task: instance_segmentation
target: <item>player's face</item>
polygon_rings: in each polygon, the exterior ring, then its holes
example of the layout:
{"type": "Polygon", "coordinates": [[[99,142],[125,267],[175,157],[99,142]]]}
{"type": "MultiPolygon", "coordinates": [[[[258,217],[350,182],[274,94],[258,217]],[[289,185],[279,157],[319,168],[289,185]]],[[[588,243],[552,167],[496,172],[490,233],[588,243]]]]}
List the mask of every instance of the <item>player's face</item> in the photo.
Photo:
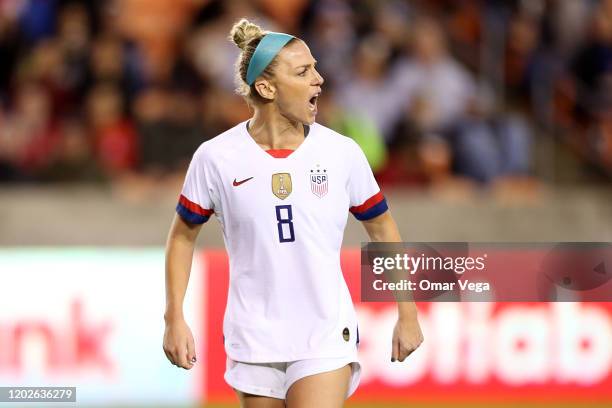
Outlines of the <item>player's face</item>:
{"type": "Polygon", "coordinates": [[[281,114],[291,120],[307,124],[313,124],[317,112],[317,99],[321,92],[321,86],[324,80],[315,68],[316,61],[311,54],[309,49],[303,41],[298,40],[285,47],[278,55],[278,64],[276,68],[273,82],[276,89],[275,100],[281,114]]]}

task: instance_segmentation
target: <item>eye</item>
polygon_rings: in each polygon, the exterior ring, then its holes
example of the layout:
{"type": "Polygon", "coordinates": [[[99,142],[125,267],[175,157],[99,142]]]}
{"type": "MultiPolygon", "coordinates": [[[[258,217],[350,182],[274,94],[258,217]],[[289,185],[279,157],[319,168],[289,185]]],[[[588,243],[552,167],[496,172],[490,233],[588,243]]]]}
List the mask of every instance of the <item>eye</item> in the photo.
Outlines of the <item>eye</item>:
{"type": "Polygon", "coordinates": [[[298,74],[298,75],[303,77],[303,75],[304,77],[307,71],[307,69],[305,69],[305,70],[299,73],[298,74]]]}

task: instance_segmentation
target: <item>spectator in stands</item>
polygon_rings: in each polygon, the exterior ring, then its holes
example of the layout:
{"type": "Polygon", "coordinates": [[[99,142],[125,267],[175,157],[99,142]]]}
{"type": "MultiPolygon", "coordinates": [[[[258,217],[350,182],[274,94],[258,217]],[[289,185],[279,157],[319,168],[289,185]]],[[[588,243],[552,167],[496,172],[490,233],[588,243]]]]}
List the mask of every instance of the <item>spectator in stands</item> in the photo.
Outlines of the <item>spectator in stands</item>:
{"type": "Polygon", "coordinates": [[[591,113],[595,113],[610,104],[610,94],[612,90],[612,1],[605,1],[600,7],[596,9],[593,15],[590,36],[586,43],[579,49],[572,62],[570,68],[575,80],[575,88],[577,113],[581,116],[581,120],[589,120],[591,113]]]}
{"type": "Polygon", "coordinates": [[[577,52],[570,65],[570,69],[573,76],[574,116],[576,120],[575,135],[569,142],[592,162],[612,173],[612,138],[611,134],[612,112],[612,1],[607,0],[601,2],[593,13],[588,40],[577,52]]]}
{"type": "Polygon", "coordinates": [[[313,2],[311,20],[306,28],[307,32],[305,37],[313,53],[319,61],[317,66],[322,75],[326,78],[327,86],[339,86],[348,80],[345,69],[338,71],[337,67],[344,66],[346,62],[352,59],[357,40],[357,34],[352,23],[354,17],[350,5],[345,2],[337,1],[313,2]]]}
{"type": "Polygon", "coordinates": [[[390,44],[382,35],[373,34],[360,41],[354,58],[353,71],[345,73],[347,80],[337,88],[337,101],[342,108],[350,114],[362,116],[373,122],[377,129],[382,135],[385,141],[389,141],[392,136],[392,130],[399,119],[406,101],[406,96],[398,86],[398,78],[389,75],[390,44]]]}
{"type": "Polygon", "coordinates": [[[360,146],[364,153],[372,170],[375,174],[381,171],[386,166],[388,152],[382,137],[374,123],[366,117],[349,113],[345,111],[335,102],[335,98],[331,90],[323,93],[319,96],[318,103],[320,110],[318,121],[324,125],[329,127],[340,133],[353,139],[360,146]]]}
{"type": "Polygon", "coordinates": [[[38,175],[48,166],[54,150],[59,140],[58,130],[52,114],[51,97],[46,88],[37,82],[24,82],[17,85],[13,109],[7,116],[0,128],[4,160],[11,166],[13,175],[23,180],[36,180],[38,175]]]}
{"type": "Polygon", "coordinates": [[[106,175],[113,178],[128,174],[136,169],[139,158],[139,143],[136,132],[130,119],[124,115],[124,109],[122,96],[117,86],[110,83],[96,85],[87,97],[87,115],[94,143],[95,156],[106,175]]]}
{"type": "Polygon", "coordinates": [[[412,40],[411,57],[403,60],[395,67],[393,74],[398,85],[394,92],[405,95],[408,104],[418,101],[420,105],[426,105],[427,112],[427,123],[422,123],[429,131],[436,132],[443,131],[452,127],[458,121],[462,119],[467,109],[474,101],[476,97],[476,85],[469,73],[447,52],[445,35],[437,20],[430,18],[421,17],[412,23],[412,40]]]}
{"type": "Polygon", "coordinates": [[[400,79],[401,88],[408,98],[408,112],[396,132],[396,138],[411,137],[420,145],[415,151],[425,154],[422,158],[424,166],[439,173],[439,169],[450,168],[442,162],[448,155],[442,153],[450,148],[455,169],[461,174],[481,182],[489,182],[499,176],[513,174],[523,174],[528,171],[530,133],[521,117],[491,117],[477,90],[476,83],[468,72],[448,54],[444,32],[436,20],[429,18],[419,18],[413,25],[413,57],[401,64],[395,73],[400,79]],[[427,162],[433,156],[435,163],[427,162]],[[449,145],[446,149],[442,147],[445,142],[449,145]],[[433,151],[441,154],[430,155],[433,151]]]}
{"type": "Polygon", "coordinates": [[[203,142],[212,136],[213,126],[206,127],[200,117],[200,102],[198,97],[184,90],[176,89],[171,90],[159,87],[153,87],[144,91],[137,97],[135,105],[135,117],[141,145],[141,159],[140,168],[145,172],[156,177],[160,177],[171,172],[183,172],[189,162],[194,151],[203,142]]]}
{"type": "Polygon", "coordinates": [[[20,175],[16,165],[14,149],[15,147],[14,138],[7,132],[6,119],[3,110],[0,105],[0,182],[9,182],[20,181],[20,175]]]}
{"type": "Polygon", "coordinates": [[[89,53],[91,43],[90,32],[91,22],[87,11],[84,5],[79,3],[70,3],[60,11],[57,24],[57,40],[58,46],[62,53],[64,77],[62,78],[65,88],[69,91],[71,98],[69,102],[70,106],[65,109],[67,111],[73,111],[78,108],[85,94],[89,53]]]}
{"type": "Polygon", "coordinates": [[[73,117],[63,120],[60,126],[60,139],[50,164],[41,177],[42,181],[67,183],[68,182],[76,182],[87,183],[104,181],[105,177],[95,159],[85,124],[79,118],[73,117]]]}

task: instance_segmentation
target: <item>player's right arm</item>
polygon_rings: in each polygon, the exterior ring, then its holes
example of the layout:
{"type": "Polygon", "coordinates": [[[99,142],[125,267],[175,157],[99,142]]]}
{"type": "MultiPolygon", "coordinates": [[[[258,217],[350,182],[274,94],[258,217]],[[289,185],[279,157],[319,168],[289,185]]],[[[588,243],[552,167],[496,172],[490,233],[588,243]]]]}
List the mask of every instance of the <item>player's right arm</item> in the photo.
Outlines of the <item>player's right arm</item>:
{"type": "Polygon", "coordinates": [[[167,357],[173,364],[186,369],[191,369],[196,361],[194,338],[185,320],[183,313],[183,303],[189,279],[196,238],[203,224],[193,224],[187,222],[176,213],[170,229],[166,245],[165,279],[166,289],[166,308],[164,316],[165,328],[163,343],[163,348],[167,357]]]}

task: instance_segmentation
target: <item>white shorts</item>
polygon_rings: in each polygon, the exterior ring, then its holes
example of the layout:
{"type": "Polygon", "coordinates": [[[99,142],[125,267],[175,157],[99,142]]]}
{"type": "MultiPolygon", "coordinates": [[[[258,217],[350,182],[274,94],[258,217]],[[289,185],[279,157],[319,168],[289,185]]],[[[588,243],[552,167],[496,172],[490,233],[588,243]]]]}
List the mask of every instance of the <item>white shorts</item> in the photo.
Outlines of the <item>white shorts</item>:
{"type": "Polygon", "coordinates": [[[359,383],[361,368],[359,363],[355,357],[301,360],[282,363],[247,363],[234,361],[228,357],[224,377],[225,381],[236,390],[249,394],[285,399],[290,386],[296,381],[308,376],[335,370],[350,364],[352,369],[352,373],[346,399],[354,393],[359,383]]]}

